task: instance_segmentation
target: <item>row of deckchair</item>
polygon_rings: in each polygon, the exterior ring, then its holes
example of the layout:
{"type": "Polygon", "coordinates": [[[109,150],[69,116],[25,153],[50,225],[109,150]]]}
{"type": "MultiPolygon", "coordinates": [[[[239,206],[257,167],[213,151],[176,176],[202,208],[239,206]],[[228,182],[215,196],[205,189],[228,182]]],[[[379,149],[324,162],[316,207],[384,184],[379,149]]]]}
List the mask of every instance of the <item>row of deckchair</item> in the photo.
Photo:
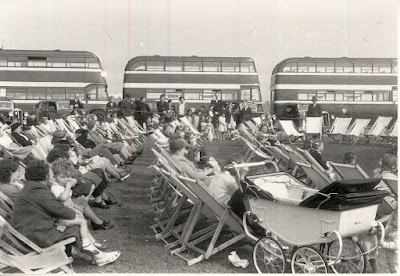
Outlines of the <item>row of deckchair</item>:
{"type": "MultiPolygon", "coordinates": [[[[381,144],[382,142],[397,143],[397,134],[398,130],[397,125],[397,119],[389,129],[389,127],[392,117],[387,117],[379,116],[370,129],[366,131],[371,119],[356,119],[351,124],[352,118],[336,118],[331,128],[327,133],[328,137],[340,143],[344,141],[348,141],[354,144],[358,142],[371,142],[375,145],[377,143],[381,144]]],[[[291,120],[279,120],[280,125],[285,136],[282,142],[287,140],[291,143],[299,139],[304,139],[309,134],[322,136],[322,117],[311,118],[306,119],[306,129],[305,133],[298,132],[291,120]]]]}
{"type": "Polygon", "coordinates": [[[169,197],[166,205],[163,211],[159,214],[155,220],[156,223],[150,227],[156,232],[156,239],[162,240],[172,255],[178,256],[186,261],[188,265],[192,265],[209,258],[213,255],[247,237],[242,225],[242,219],[232,212],[228,206],[224,206],[218,202],[207,192],[207,188],[202,182],[182,176],[178,167],[166,151],[160,148],[159,150],[152,149],[157,159],[157,163],[153,167],[161,177],[164,182],[173,192],[173,196],[169,197]],[[228,238],[225,234],[223,239],[221,233],[224,228],[228,228],[234,234],[228,238]]]}

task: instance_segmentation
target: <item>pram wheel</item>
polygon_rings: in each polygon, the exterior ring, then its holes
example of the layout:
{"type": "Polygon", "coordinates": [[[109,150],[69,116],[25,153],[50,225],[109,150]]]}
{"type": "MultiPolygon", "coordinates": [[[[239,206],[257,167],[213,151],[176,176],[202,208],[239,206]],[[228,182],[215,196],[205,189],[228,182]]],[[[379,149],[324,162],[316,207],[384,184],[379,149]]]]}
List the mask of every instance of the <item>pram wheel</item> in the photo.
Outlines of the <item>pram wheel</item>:
{"type": "Polygon", "coordinates": [[[256,269],[258,273],[284,273],[286,268],[286,262],[285,255],[283,251],[282,246],[275,240],[271,238],[266,237],[259,240],[256,244],[253,251],[253,259],[256,269]]]}
{"type": "MultiPolygon", "coordinates": [[[[362,273],[366,270],[367,263],[360,247],[358,244],[349,239],[344,239],[342,246],[342,251],[339,262],[331,266],[335,273],[362,273]]],[[[334,257],[336,257],[339,250],[339,244],[338,240],[334,240],[329,246],[328,253],[329,257],[329,261],[331,262],[335,261],[334,257]]]]}
{"type": "Polygon", "coordinates": [[[307,246],[303,246],[296,249],[292,255],[291,266],[292,273],[327,273],[328,271],[326,260],[325,258],[319,251],[312,247],[307,246]]]}

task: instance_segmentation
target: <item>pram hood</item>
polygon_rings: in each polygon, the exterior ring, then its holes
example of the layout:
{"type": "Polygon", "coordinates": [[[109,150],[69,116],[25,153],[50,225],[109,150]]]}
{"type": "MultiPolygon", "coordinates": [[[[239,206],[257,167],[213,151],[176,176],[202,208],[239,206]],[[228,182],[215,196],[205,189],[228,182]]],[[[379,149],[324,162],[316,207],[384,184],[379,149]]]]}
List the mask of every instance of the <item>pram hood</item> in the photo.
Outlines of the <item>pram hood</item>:
{"type": "Polygon", "coordinates": [[[325,209],[337,211],[346,210],[370,205],[379,204],[385,196],[389,195],[389,192],[383,191],[373,190],[376,185],[382,180],[380,179],[367,179],[363,178],[361,179],[351,179],[339,180],[334,182],[322,189],[316,194],[302,201],[299,205],[304,207],[325,209]]]}

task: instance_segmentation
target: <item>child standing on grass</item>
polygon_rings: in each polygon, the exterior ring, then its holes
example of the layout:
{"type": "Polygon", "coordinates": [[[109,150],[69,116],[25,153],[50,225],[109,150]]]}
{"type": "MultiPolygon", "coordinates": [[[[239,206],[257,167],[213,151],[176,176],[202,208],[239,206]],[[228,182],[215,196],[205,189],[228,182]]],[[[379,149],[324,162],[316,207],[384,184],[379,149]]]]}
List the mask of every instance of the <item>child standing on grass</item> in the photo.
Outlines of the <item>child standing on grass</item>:
{"type": "Polygon", "coordinates": [[[208,120],[206,125],[205,128],[206,129],[205,132],[207,136],[207,138],[209,141],[213,141],[215,133],[215,130],[212,122],[213,118],[212,117],[208,117],[208,120]]]}
{"type": "Polygon", "coordinates": [[[384,249],[388,266],[391,273],[398,273],[398,224],[397,220],[398,212],[397,206],[392,213],[390,218],[385,228],[385,237],[382,237],[379,242],[379,245],[384,249]]]}
{"type": "Polygon", "coordinates": [[[226,117],[225,113],[222,113],[218,119],[219,123],[218,128],[220,135],[220,139],[223,140],[225,139],[225,136],[227,132],[227,128],[226,117]]]}

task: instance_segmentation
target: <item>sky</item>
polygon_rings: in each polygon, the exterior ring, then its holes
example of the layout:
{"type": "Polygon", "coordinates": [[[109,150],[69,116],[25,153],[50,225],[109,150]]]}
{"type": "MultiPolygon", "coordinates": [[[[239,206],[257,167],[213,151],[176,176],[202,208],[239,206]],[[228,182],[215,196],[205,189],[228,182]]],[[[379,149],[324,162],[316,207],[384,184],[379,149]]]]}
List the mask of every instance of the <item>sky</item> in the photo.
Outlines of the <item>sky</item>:
{"type": "Polygon", "coordinates": [[[289,57],[398,57],[398,18],[399,4],[397,0],[201,0],[37,0],[0,0],[1,11],[0,22],[0,46],[6,49],[83,50],[92,52],[99,57],[104,69],[108,73],[107,80],[110,94],[122,95],[123,75],[125,66],[129,59],[139,55],[218,56],[240,56],[253,58],[259,75],[263,101],[268,100],[271,74],[276,64],[289,57]]]}

